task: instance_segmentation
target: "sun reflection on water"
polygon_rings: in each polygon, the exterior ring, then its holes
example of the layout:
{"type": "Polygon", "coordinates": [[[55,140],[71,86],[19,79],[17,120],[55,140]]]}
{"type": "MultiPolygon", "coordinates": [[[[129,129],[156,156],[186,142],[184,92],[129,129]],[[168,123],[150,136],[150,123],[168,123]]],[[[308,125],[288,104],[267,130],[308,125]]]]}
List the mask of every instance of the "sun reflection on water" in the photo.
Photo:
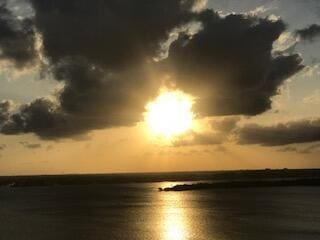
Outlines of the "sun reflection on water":
{"type": "Polygon", "coordinates": [[[187,239],[188,234],[187,229],[187,219],[185,215],[185,210],[182,204],[182,198],[181,194],[177,193],[164,193],[166,194],[161,194],[163,199],[162,199],[164,203],[162,211],[162,225],[163,229],[162,233],[163,235],[162,240],[183,240],[187,239]]]}

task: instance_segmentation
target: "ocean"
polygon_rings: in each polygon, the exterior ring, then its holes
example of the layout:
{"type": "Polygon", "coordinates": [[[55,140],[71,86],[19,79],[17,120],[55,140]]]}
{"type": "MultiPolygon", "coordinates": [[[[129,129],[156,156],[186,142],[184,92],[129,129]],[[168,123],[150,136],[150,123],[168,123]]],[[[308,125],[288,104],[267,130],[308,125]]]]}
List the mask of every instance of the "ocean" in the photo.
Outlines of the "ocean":
{"type": "Polygon", "coordinates": [[[158,191],[158,187],[168,187],[178,182],[154,182],[152,183],[93,184],[89,185],[71,186],[19,187],[14,188],[6,187],[0,187],[0,240],[38,240],[43,239],[62,240],[67,239],[82,240],[149,240],[185,240],[189,239],[212,240],[320,240],[320,187],[270,187],[225,189],[173,192],[164,192],[158,191]]]}

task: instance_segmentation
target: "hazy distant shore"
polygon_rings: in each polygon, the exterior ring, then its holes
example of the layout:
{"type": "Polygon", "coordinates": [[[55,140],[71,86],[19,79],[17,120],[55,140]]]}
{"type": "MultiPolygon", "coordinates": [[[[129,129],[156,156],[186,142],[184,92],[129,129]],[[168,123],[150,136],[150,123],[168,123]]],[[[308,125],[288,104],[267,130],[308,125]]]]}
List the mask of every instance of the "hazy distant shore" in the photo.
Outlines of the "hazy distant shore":
{"type": "MultiPolygon", "coordinates": [[[[6,176],[0,177],[0,186],[19,187],[42,186],[69,185],[109,184],[124,183],[154,182],[173,181],[214,181],[214,187],[233,187],[241,185],[239,182],[245,182],[245,186],[249,183],[257,186],[276,185],[288,185],[305,184],[319,184],[320,174],[320,169],[291,169],[271,170],[267,169],[265,170],[249,170],[227,171],[201,172],[182,172],[160,173],[139,173],[117,174],[96,174],[74,175],[58,175],[36,176],[6,176]]],[[[211,188],[213,185],[196,185],[194,186],[186,186],[181,188],[211,188]]],[[[175,188],[179,189],[180,187],[175,188]]]]}

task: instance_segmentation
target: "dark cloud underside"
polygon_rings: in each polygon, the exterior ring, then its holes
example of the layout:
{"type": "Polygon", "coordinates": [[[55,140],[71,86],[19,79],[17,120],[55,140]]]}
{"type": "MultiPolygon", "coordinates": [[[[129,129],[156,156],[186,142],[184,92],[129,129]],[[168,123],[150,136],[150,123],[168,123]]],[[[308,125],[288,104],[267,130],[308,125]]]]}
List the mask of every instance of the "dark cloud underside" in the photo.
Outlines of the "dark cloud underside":
{"type": "Polygon", "coordinates": [[[24,20],[18,20],[6,7],[6,1],[1,0],[0,3],[0,59],[6,59],[11,61],[18,67],[22,67],[27,64],[31,64],[35,57],[36,53],[34,47],[34,43],[35,37],[33,29],[33,25],[32,21],[28,19],[24,20]]]}
{"type": "Polygon", "coordinates": [[[254,124],[245,126],[238,130],[238,142],[241,144],[259,144],[265,146],[273,146],[286,145],[296,143],[303,143],[320,141],[320,120],[318,119],[316,120],[304,120],[293,122],[289,122],[284,124],[280,124],[273,126],[261,126],[254,124]]]}
{"type": "Polygon", "coordinates": [[[320,25],[317,24],[313,24],[303,29],[297,30],[296,33],[297,34],[304,40],[307,40],[311,41],[315,38],[319,36],[320,36],[320,25]]]}
{"type": "Polygon", "coordinates": [[[178,86],[198,96],[198,107],[202,114],[209,116],[216,115],[234,115],[238,114],[255,115],[263,112],[271,108],[271,97],[277,94],[278,87],[288,78],[303,68],[301,64],[302,60],[300,56],[296,54],[285,56],[272,57],[271,52],[273,43],[285,29],[285,25],[281,20],[275,21],[242,15],[229,15],[223,18],[208,10],[199,14],[198,19],[203,23],[203,29],[191,39],[186,36],[181,36],[179,40],[173,43],[170,50],[170,55],[168,59],[169,65],[173,69],[178,86]]]}
{"type": "Polygon", "coordinates": [[[10,109],[12,105],[12,102],[8,101],[3,101],[1,102],[0,103],[0,126],[8,120],[9,116],[10,109]]]}
{"type": "Polygon", "coordinates": [[[0,36],[0,46],[4,57],[13,61],[18,65],[24,65],[34,60],[35,55],[33,45],[36,30],[41,35],[43,42],[43,52],[49,63],[48,68],[56,80],[65,84],[55,103],[43,97],[21,107],[20,111],[3,120],[2,132],[6,134],[35,133],[43,138],[53,138],[71,136],[85,133],[89,130],[110,127],[131,125],[141,120],[146,102],[156,94],[161,84],[161,76],[169,75],[179,88],[197,97],[196,111],[205,116],[226,115],[256,115],[271,108],[271,97],[277,94],[278,87],[288,78],[303,68],[300,56],[296,54],[272,57],[271,52],[273,43],[285,29],[285,25],[281,20],[275,21],[237,14],[222,17],[211,10],[192,12],[193,6],[200,2],[195,0],[142,0],[138,1],[106,0],[89,1],[85,0],[30,0],[35,14],[34,18],[18,21],[2,4],[0,9],[6,13],[0,19],[0,31],[7,33],[9,41],[0,36]],[[158,62],[152,61],[161,51],[161,44],[167,40],[170,34],[180,28],[179,38],[170,46],[168,58],[158,62]],[[190,22],[202,25],[201,30],[191,36],[189,31],[184,31],[190,22]],[[8,41],[16,46],[7,48],[8,41]]]}
{"type": "Polygon", "coordinates": [[[11,116],[10,120],[4,126],[2,132],[8,134],[12,134],[33,132],[44,138],[50,138],[74,135],[84,133],[89,130],[114,126],[132,125],[141,119],[145,103],[157,92],[160,83],[153,83],[149,71],[150,67],[146,67],[147,63],[155,56],[159,49],[160,42],[166,39],[171,29],[190,20],[192,14],[190,10],[194,2],[190,0],[182,3],[176,0],[148,1],[127,1],[111,0],[105,1],[99,0],[91,2],[84,0],[71,1],[57,0],[32,0],[35,13],[34,23],[36,28],[41,34],[43,41],[43,50],[50,63],[50,69],[57,80],[63,82],[65,86],[59,97],[57,106],[44,99],[38,99],[31,103],[22,107],[20,112],[11,116]]]}

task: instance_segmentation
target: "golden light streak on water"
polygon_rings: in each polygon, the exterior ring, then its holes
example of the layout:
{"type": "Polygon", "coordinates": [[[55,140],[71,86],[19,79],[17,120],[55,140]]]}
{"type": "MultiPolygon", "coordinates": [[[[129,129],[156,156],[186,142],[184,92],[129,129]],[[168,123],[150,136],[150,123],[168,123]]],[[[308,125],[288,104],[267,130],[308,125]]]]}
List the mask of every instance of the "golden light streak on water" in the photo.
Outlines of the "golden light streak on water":
{"type": "Polygon", "coordinates": [[[162,240],[184,240],[188,238],[187,219],[185,213],[185,209],[182,205],[182,199],[180,194],[174,193],[162,194],[164,204],[162,211],[162,240]]]}

